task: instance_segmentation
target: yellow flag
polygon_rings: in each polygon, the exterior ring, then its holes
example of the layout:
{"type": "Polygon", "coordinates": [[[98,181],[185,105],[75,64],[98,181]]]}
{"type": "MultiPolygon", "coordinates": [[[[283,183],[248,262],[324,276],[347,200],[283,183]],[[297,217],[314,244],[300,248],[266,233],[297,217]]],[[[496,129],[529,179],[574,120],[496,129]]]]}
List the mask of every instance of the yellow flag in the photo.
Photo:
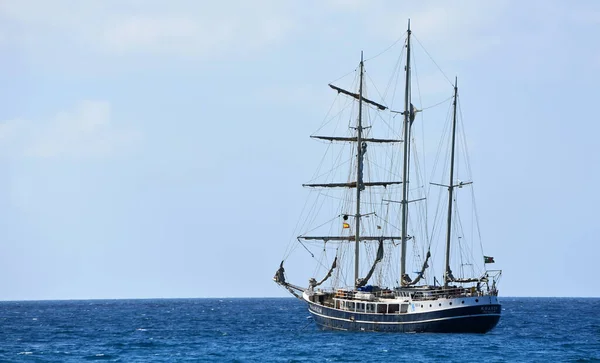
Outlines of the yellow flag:
{"type": "Polygon", "coordinates": [[[350,228],[350,225],[349,224],[344,222],[343,224],[343,228],[346,229],[346,228],[350,228]]]}

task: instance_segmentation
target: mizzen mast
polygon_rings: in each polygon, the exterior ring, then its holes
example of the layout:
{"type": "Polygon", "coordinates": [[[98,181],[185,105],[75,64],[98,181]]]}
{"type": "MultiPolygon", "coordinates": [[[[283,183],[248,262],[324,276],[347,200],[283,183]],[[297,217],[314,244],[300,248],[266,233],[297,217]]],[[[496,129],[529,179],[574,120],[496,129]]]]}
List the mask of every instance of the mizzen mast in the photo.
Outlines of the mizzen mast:
{"type": "Polygon", "coordinates": [[[457,80],[455,77],[454,94],[453,111],[452,134],[450,164],[450,172],[448,188],[448,206],[447,227],[447,231],[445,261],[444,286],[447,287],[451,279],[450,260],[451,229],[452,217],[453,191],[455,186],[453,181],[454,177],[455,142],[456,130],[457,93],[458,91],[457,84],[457,80]]]}

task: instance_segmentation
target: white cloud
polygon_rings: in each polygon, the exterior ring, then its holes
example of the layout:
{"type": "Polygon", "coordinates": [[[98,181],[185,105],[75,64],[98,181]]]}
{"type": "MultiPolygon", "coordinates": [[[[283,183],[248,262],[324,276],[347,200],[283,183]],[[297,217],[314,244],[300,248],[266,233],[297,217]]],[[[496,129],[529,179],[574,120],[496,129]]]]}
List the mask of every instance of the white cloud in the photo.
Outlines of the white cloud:
{"type": "Polygon", "coordinates": [[[97,52],[107,54],[146,54],[189,55],[204,58],[213,58],[229,52],[243,53],[280,40],[292,29],[293,23],[285,4],[272,0],[266,0],[249,3],[243,1],[223,2],[203,2],[184,0],[170,2],[167,7],[163,1],[141,1],[133,0],[111,1],[61,1],[45,2],[22,0],[0,3],[0,18],[5,20],[0,27],[0,33],[11,42],[32,52],[56,50],[65,47],[82,52],[97,52]],[[54,46],[48,47],[50,41],[54,46]]]}
{"type": "Polygon", "coordinates": [[[416,39],[425,47],[429,49],[435,49],[433,56],[442,56],[453,59],[467,59],[485,52],[498,44],[500,40],[496,35],[496,29],[502,20],[502,16],[509,7],[506,1],[483,2],[474,0],[449,3],[427,2],[420,2],[411,7],[401,6],[399,2],[392,9],[378,15],[379,21],[375,22],[374,32],[379,32],[378,36],[398,37],[406,32],[408,17],[411,21],[411,29],[416,39]]]}
{"type": "Polygon", "coordinates": [[[141,138],[138,132],[118,127],[112,124],[110,103],[102,101],[82,101],[72,110],[60,112],[49,120],[33,121],[16,119],[0,123],[0,153],[7,157],[17,157],[21,156],[37,158],[50,158],[67,157],[72,158],[103,157],[134,147],[139,143],[141,138]]]}

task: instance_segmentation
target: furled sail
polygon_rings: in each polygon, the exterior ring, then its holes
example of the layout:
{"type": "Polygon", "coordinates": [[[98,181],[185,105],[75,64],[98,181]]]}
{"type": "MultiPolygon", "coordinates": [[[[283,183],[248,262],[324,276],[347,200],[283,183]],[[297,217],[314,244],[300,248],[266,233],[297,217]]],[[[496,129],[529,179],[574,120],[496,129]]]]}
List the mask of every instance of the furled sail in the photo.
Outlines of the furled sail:
{"type": "Polygon", "coordinates": [[[316,287],[322,284],[323,283],[332,275],[333,271],[337,266],[337,255],[334,260],[330,269],[326,275],[321,281],[317,282],[313,279],[310,280],[309,285],[312,287],[316,287]]]}
{"type": "Polygon", "coordinates": [[[460,283],[483,282],[485,282],[485,280],[481,278],[456,278],[450,281],[460,283]]]}
{"type": "Polygon", "coordinates": [[[288,290],[292,295],[299,299],[302,299],[301,293],[303,289],[295,285],[286,282],[285,275],[285,270],[283,266],[284,261],[282,261],[279,268],[273,278],[274,281],[281,286],[282,286],[288,290]]]}
{"type": "Polygon", "coordinates": [[[421,271],[417,274],[419,275],[415,278],[416,279],[411,281],[410,277],[406,274],[403,277],[403,284],[406,286],[411,286],[416,284],[423,278],[425,270],[429,267],[428,262],[428,261],[431,256],[431,255],[430,251],[428,251],[424,262],[421,271]]]}
{"type": "Polygon", "coordinates": [[[364,190],[366,188],[365,187],[363,183],[363,173],[364,161],[363,163],[364,156],[367,150],[367,144],[366,142],[362,142],[362,152],[358,153],[359,160],[358,165],[358,179],[357,183],[360,190],[364,190]]]}
{"type": "Polygon", "coordinates": [[[478,278],[456,278],[454,277],[450,268],[449,267],[447,272],[448,280],[448,281],[452,282],[463,283],[480,282],[484,282],[488,280],[486,274],[478,278]]]}
{"type": "Polygon", "coordinates": [[[383,244],[383,240],[380,240],[376,258],[371,268],[365,278],[359,279],[356,283],[356,288],[362,287],[365,286],[371,277],[378,263],[383,259],[384,251],[383,244]]]}
{"type": "MultiPolygon", "coordinates": [[[[341,187],[356,188],[357,182],[350,182],[348,183],[331,183],[309,184],[302,184],[302,186],[307,187],[341,187]]],[[[386,187],[389,185],[402,184],[402,181],[388,181],[384,182],[365,182],[361,183],[361,187],[368,186],[381,186],[386,187]]]]}
{"type": "MultiPolygon", "coordinates": [[[[355,142],[357,141],[357,137],[346,137],[326,136],[311,136],[311,138],[318,139],[320,139],[330,141],[339,141],[350,142],[354,141],[355,142]]],[[[397,143],[402,142],[402,140],[396,139],[386,139],[368,138],[364,138],[364,137],[360,139],[365,142],[380,143],[397,143]]]]}
{"type": "Polygon", "coordinates": [[[376,107],[381,110],[385,110],[388,108],[387,107],[383,105],[363,97],[360,95],[356,93],[350,92],[338,87],[331,84],[329,84],[330,87],[335,90],[339,93],[342,93],[352,97],[363,102],[376,106],[376,107]]]}
{"type": "Polygon", "coordinates": [[[274,281],[279,284],[284,284],[286,283],[285,276],[284,274],[285,270],[283,266],[284,261],[282,261],[279,268],[273,278],[274,281]]]}

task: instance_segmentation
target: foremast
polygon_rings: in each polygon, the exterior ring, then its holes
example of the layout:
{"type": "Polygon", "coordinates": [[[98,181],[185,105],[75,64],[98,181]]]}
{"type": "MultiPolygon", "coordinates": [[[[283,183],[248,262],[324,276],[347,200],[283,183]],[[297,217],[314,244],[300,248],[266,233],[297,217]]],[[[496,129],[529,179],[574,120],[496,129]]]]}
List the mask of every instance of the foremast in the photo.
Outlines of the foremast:
{"type": "MultiPolygon", "coordinates": [[[[383,240],[400,240],[401,236],[385,236],[361,235],[361,194],[368,187],[382,186],[387,187],[388,185],[401,184],[401,181],[364,181],[364,156],[367,150],[367,143],[393,143],[402,142],[402,140],[373,138],[363,136],[363,105],[368,104],[374,106],[380,110],[386,110],[387,107],[364,97],[364,62],[363,55],[361,51],[361,60],[359,66],[359,88],[358,93],[353,93],[333,85],[329,83],[330,87],[338,92],[358,100],[358,117],[355,129],[357,137],[317,136],[310,136],[313,138],[331,141],[345,141],[356,142],[356,178],[354,182],[330,183],[314,183],[302,184],[306,187],[337,187],[356,188],[355,230],[354,235],[328,236],[312,236],[300,235],[297,239],[332,241],[354,241],[354,288],[358,289],[366,284],[372,275],[376,266],[383,258],[383,240]],[[378,241],[379,245],[374,263],[365,278],[360,278],[360,241],[378,241]]],[[[311,279],[310,286],[315,287],[321,284],[326,278],[320,282],[311,279]]],[[[335,260],[327,276],[328,278],[336,264],[335,260]]]]}

